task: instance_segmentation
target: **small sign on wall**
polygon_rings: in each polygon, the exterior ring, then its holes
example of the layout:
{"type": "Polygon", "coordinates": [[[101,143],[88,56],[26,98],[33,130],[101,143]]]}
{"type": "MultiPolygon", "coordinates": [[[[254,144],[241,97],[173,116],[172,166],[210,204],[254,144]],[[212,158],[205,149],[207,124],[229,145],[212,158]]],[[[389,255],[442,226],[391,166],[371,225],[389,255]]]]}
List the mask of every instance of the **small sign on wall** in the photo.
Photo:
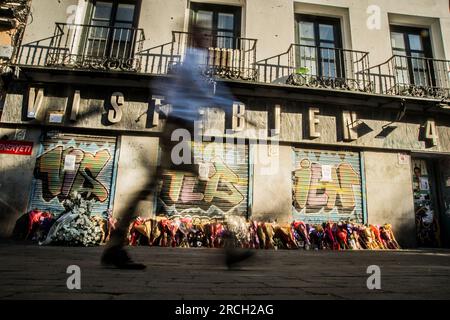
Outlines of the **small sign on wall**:
{"type": "Polygon", "coordinates": [[[429,182],[427,177],[420,177],[420,186],[419,186],[421,191],[429,191],[430,189],[429,182]]]}
{"type": "Polygon", "coordinates": [[[75,155],[66,155],[64,161],[64,171],[75,171],[76,157],[75,155]]]}
{"type": "Polygon", "coordinates": [[[14,140],[18,141],[22,141],[25,140],[26,135],[27,131],[26,129],[16,129],[15,133],[14,140]]]}
{"type": "Polygon", "coordinates": [[[448,177],[446,181],[446,187],[450,187],[450,177],[448,177]]]}
{"type": "Polygon", "coordinates": [[[62,123],[63,121],[63,114],[59,113],[51,113],[49,116],[49,123],[62,123]]]}
{"type": "Polygon", "coordinates": [[[32,153],[33,146],[33,142],[20,141],[6,140],[0,140],[0,154],[4,154],[23,155],[31,155],[32,153]]]}
{"type": "Polygon", "coordinates": [[[321,181],[324,182],[331,182],[332,180],[332,166],[330,165],[322,165],[322,177],[321,181]]]}
{"type": "Polygon", "coordinates": [[[398,164],[401,165],[408,165],[409,163],[409,158],[408,154],[404,153],[399,153],[398,156],[398,164]]]}

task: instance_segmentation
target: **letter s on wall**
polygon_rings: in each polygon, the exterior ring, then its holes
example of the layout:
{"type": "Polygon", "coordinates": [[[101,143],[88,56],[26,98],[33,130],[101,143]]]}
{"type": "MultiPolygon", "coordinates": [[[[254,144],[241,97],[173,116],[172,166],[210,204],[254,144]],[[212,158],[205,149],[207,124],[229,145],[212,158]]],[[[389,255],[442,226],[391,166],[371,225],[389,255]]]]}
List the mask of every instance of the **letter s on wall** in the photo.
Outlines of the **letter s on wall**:
{"type": "Polygon", "coordinates": [[[108,121],[111,123],[117,123],[121,121],[122,115],[122,111],[121,106],[125,105],[124,104],[124,95],[120,92],[116,92],[112,94],[111,99],[111,104],[112,108],[108,112],[108,121]]]}

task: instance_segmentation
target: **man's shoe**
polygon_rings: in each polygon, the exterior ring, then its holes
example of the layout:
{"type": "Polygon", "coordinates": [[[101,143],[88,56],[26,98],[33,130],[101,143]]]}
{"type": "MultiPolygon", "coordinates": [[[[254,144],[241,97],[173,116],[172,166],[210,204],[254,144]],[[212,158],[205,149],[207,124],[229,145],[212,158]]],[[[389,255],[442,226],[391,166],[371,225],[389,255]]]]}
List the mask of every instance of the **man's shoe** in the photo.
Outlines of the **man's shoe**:
{"type": "Polygon", "coordinates": [[[245,260],[249,258],[254,255],[254,251],[249,250],[243,251],[244,252],[240,251],[232,250],[234,251],[226,251],[226,255],[225,262],[229,270],[236,266],[236,264],[245,260]]]}
{"type": "Polygon", "coordinates": [[[133,262],[131,258],[128,255],[126,251],[122,248],[109,248],[104,250],[101,260],[101,264],[105,267],[109,267],[121,269],[136,270],[142,270],[147,267],[143,264],[133,262]]]}

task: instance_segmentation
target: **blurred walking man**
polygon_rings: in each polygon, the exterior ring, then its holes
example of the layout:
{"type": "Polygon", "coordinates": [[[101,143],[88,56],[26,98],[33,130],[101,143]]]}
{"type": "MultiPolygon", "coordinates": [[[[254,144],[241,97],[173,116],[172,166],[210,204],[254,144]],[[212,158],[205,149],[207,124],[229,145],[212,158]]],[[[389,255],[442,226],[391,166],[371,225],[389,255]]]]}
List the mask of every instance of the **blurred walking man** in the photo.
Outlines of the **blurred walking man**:
{"type": "MultiPolygon", "coordinates": [[[[138,202],[152,196],[157,189],[157,184],[165,170],[191,172],[195,175],[199,175],[198,166],[194,160],[194,155],[191,149],[189,154],[190,161],[183,161],[187,158],[185,154],[181,157],[173,152],[173,147],[179,143],[176,139],[179,133],[184,133],[189,138],[194,136],[198,138],[201,133],[196,130],[195,122],[200,120],[199,108],[207,106],[218,106],[226,108],[232,106],[234,99],[231,94],[221,92],[220,96],[215,94],[215,82],[201,75],[201,68],[207,64],[209,41],[208,36],[202,35],[202,29],[197,27],[188,40],[191,45],[187,47],[183,63],[176,66],[173,81],[165,93],[166,99],[171,106],[169,114],[160,139],[161,155],[160,165],[154,177],[150,177],[144,189],[130,200],[124,211],[120,213],[117,227],[113,232],[109,242],[104,251],[101,261],[103,265],[126,269],[144,269],[145,265],[133,262],[123,247],[126,241],[128,231],[136,210],[138,202]],[[175,130],[179,131],[173,136],[175,130]]],[[[225,236],[225,262],[229,268],[252,255],[250,251],[239,252],[234,249],[233,234],[229,233],[225,236]]]]}

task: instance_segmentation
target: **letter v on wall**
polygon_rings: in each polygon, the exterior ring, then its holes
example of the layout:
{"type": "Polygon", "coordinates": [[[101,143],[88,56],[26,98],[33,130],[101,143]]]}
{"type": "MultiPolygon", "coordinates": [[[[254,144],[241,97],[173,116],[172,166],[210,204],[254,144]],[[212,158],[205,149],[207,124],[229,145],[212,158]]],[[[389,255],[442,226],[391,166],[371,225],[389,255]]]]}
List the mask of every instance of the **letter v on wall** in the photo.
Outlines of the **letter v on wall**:
{"type": "Polygon", "coordinates": [[[43,116],[43,112],[42,107],[44,96],[44,89],[42,88],[38,88],[30,87],[29,89],[28,100],[27,117],[31,119],[42,120],[43,116]]]}

